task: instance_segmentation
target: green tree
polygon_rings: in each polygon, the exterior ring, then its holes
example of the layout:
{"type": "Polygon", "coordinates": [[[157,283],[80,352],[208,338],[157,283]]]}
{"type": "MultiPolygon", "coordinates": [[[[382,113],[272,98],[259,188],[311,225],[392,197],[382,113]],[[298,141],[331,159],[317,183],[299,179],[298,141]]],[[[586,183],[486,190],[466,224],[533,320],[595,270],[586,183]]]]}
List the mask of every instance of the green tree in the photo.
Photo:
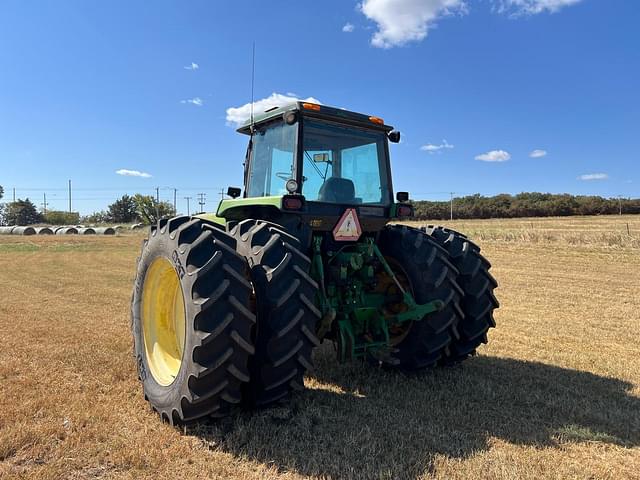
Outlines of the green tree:
{"type": "Polygon", "coordinates": [[[136,205],[136,210],[139,217],[144,224],[155,224],[159,219],[175,215],[175,211],[172,204],[165,202],[157,202],[153,196],[147,195],[136,194],[133,198],[136,205]]]}
{"type": "Polygon", "coordinates": [[[80,216],[78,212],[70,212],[50,210],[43,214],[43,222],[48,224],[55,225],[77,225],[79,222],[80,216]]]}
{"type": "Polygon", "coordinates": [[[137,208],[137,204],[133,196],[124,195],[108,207],[109,221],[116,223],[129,223],[138,221],[139,218],[137,208]]]}
{"type": "Polygon", "coordinates": [[[0,199],[2,199],[3,198],[4,190],[2,186],[0,184],[0,199]]]}
{"type": "Polygon", "coordinates": [[[99,211],[82,217],[82,223],[95,224],[106,223],[110,223],[111,219],[109,213],[105,211],[99,211]]]}
{"type": "Polygon", "coordinates": [[[41,222],[42,221],[42,217],[32,202],[28,198],[24,200],[19,199],[15,202],[11,202],[6,205],[5,218],[6,223],[10,225],[29,225],[41,222]]]}

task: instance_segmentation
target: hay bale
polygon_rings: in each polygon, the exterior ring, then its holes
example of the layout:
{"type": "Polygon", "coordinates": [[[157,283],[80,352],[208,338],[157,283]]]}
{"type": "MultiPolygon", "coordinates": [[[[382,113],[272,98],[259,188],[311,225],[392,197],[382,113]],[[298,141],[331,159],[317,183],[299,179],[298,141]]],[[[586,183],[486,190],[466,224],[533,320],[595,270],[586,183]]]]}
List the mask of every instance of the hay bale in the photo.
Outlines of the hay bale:
{"type": "Polygon", "coordinates": [[[11,234],[14,235],[34,235],[36,234],[36,230],[34,227],[28,226],[17,226],[12,230],[11,234]]]}
{"type": "Polygon", "coordinates": [[[74,227],[62,227],[58,229],[57,229],[55,234],[58,235],[74,235],[78,234],[78,230],[74,227]]]}

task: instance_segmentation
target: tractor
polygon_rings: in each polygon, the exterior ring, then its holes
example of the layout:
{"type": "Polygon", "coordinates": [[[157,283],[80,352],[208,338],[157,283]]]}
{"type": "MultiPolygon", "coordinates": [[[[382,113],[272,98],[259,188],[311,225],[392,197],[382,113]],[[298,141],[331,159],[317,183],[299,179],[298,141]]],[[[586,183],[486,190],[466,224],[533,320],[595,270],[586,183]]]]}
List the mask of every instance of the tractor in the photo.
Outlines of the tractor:
{"type": "Polygon", "coordinates": [[[295,102],[258,113],[237,130],[249,138],[244,164],[244,189],[230,187],[215,213],[161,219],[149,232],[138,261],[131,310],[135,357],[146,400],[170,424],[183,424],[227,415],[234,410],[286,402],[294,390],[304,389],[303,376],[313,366],[312,351],[326,340],[335,343],[338,361],[361,360],[375,366],[409,372],[461,362],[487,341],[487,331],[495,325],[493,313],[498,304],[493,292],[497,285],[478,246],[456,231],[438,226],[413,227],[401,223],[412,218],[413,208],[407,192],[393,193],[388,142],[399,143],[400,133],[377,117],[308,102],[295,102]]]}

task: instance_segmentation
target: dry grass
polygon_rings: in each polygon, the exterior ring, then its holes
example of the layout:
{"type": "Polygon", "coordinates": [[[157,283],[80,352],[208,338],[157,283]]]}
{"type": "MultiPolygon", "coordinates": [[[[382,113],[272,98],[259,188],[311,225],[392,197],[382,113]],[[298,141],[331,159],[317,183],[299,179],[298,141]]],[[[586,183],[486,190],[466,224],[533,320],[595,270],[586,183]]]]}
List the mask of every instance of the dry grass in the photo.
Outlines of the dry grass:
{"type": "Polygon", "coordinates": [[[408,377],[355,365],[336,365],[330,345],[324,345],[316,354],[317,369],[307,377],[307,392],[297,395],[290,406],[248,413],[214,424],[179,431],[161,423],[145,404],[135,375],[128,325],[128,307],[134,263],[141,237],[0,237],[0,478],[350,478],[640,478],[640,250],[633,240],[609,243],[607,235],[629,221],[632,235],[640,238],[640,219],[605,217],[592,219],[458,222],[451,226],[471,234],[494,264],[502,307],[497,315],[498,327],[478,356],[460,366],[408,377]],[[539,238],[520,235],[532,221],[539,238]]]}

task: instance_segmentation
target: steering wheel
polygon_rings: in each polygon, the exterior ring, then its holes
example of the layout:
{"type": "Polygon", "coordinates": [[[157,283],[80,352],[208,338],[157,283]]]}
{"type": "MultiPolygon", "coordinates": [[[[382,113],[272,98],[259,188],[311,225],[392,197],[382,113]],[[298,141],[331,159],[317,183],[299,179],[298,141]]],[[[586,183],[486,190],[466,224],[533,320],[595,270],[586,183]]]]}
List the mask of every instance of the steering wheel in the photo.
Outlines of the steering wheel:
{"type": "Polygon", "coordinates": [[[293,177],[292,176],[290,172],[277,172],[276,171],[275,176],[285,181],[286,181],[293,177]]]}

